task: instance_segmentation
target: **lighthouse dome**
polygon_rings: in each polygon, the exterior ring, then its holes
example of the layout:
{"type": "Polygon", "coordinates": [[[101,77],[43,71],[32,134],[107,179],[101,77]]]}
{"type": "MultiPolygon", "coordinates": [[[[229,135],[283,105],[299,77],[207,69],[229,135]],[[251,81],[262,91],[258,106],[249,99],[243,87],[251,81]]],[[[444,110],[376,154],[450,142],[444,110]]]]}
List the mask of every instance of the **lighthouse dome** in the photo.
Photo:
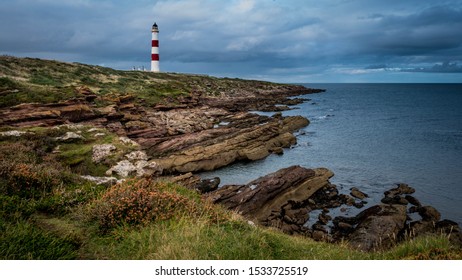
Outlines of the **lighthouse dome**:
{"type": "Polygon", "coordinates": [[[158,26],[155,22],[152,27],[152,31],[154,32],[158,32],[158,26]]]}

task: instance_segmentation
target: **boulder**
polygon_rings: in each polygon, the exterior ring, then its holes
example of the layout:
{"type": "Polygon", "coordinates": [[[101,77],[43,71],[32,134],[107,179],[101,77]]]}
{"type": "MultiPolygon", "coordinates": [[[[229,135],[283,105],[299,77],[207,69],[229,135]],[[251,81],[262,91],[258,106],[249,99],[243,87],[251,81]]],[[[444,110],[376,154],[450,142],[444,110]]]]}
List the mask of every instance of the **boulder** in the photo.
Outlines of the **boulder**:
{"type": "Polygon", "coordinates": [[[55,139],[56,141],[67,142],[72,142],[80,140],[85,138],[83,136],[74,132],[66,132],[66,134],[60,137],[56,137],[55,139]]]}
{"type": "Polygon", "coordinates": [[[28,134],[28,132],[15,130],[11,130],[11,131],[0,132],[0,136],[9,136],[18,137],[22,136],[26,134],[28,134]]]}
{"type": "Polygon", "coordinates": [[[82,176],[80,177],[84,179],[93,182],[98,185],[111,186],[117,183],[119,183],[118,182],[117,178],[113,177],[98,177],[87,175],[84,176],[82,176]]]}
{"type": "Polygon", "coordinates": [[[388,196],[392,197],[396,195],[411,194],[415,192],[415,189],[411,187],[406,184],[402,183],[398,183],[396,187],[389,190],[384,193],[386,197],[387,196],[388,196]]]}
{"type": "Polygon", "coordinates": [[[148,156],[147,156],[146,152],[142,151],[134,151],[130,153],[125,155],[125,159],[126,157],[129,161],[133,161],[140,160],[146,161],[148,160],[148,156]]]}
{"type": "Polygon", "coordinates": [[[97,144],[99,145],[94,145],[92,148],[92,161],[95,163],[99,163],[101,162],[112,154],[112,151],[116,150],[116,148],[114,145],[110,144],[97,144]]]}
{"type": "Polygon", "coordinates": [[[195,187],[200,193],[204,194],[213,191],[217,190],[220,183],[220,178],[218,177],[214,177],[216,178],[208,179],[202,179],[195,187]]]}
{"type": "Polygon", "coordinates": [[[131,146],[138,146],[140,145],[136,142],[127,137],[119,137],[119,139],[123,144],[131,146]]]}
{"type": "Polygon", "coordinates": [[[290,233],[303,231],[303,225],[308,219],[308,212],[304,206],[313,194],[328,184],[328,179],[333,176],[332,172],[324,168],[313,169],[309,169],[298,166],[292,166],[267,175],[253,181],[245,185],[228,185],[221,188],[206,195],[215,203],[219,203],[223,205],[227,208],[238,212],[246,218],[262,225],[284,228],[284,231],[290,233]]]}
{"type": "MultiPolygon", "coordinates": [[[[360,221],[351,234],[348,235],[347,240],[351,247],[364,251],[370,251],[388,248],[397,243],[398,239],[399,233],[404,229],[407,217],[406,212],[406,206],[402,205],[390,205],[382,204],[374,207],[373,211],[369,210],[370,214],[361,213],[355,218],[360,221]]],[[[367,209],[363,211],[369,211],[367,209]]]]}
{"type": "Polygon", "coordinates": [[[419,200],[413,196],[409,195],[406,195],[405,198],[409,203],[415,206],[420,207],[422,206],[419,200]]]}
{"type": "Polygon", "coordinates": [[[107,177],[108,176],[112,176],[110,175],[115,174],[123,178],[127,177],[137,172],[137,167],[127,160],[123,160],[119,162],[114,166],[112,167],[106,172],[107,177]]]}
{"type": "Polygon", "coordinates": [[[428,206],[418,207],[417,211],[424,221],[428,221],[435,222],[439,221],[441,217],[441,215],[434,207],[430,206],[428,206]]]}
{"type": "Polygon", "coordinates": [[[368,196],[368,195],[360,191],[358,188],[354,187],[352,188],[351,189],[350,195],[354,197],[362,200],[363,199],[367,198],[368,196]]]}
{"type": "Polygon", "coordinates": [[[409,202],[403,197],[399,195],[396,195],[392,196],[385,196],[381,201],[382,203],[389,204],[394,204],[407,205],[409,202]]]}

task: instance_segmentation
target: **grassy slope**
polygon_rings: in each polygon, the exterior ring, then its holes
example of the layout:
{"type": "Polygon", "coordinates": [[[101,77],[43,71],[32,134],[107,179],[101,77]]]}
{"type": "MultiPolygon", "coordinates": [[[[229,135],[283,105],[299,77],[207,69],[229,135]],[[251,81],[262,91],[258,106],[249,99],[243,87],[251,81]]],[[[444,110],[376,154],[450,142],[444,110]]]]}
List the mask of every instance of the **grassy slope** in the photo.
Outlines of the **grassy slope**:
{"type": "Polygon", "coordinates": [[[195,91],[211,95],[217,95],[238,88],[267,88],[274,84],[266,82],[212,77],[201,75],[192,75],[169,73],[156,73],[136,71],[120,71],[104,67],[74,63],[66,63],[62,62],[29,58],[18,58],[7,56],[0,56],[0,107],[10,106],[28,102],[48,103],[62,101],[77,96],[77,88],[83,86],[88,87],[91,91],[109,102],[114,97],[130,94],[135,94],[137,99],[140,103],[148,106],[158,103],[168,97],[173,98],[187,95],[195,91]]]}
{"type": "MultiPolygon", "coordinates": [[[[102,175],[107,168],[126,153],[134,149],[119,143],[116,136],[104,130],[90,133],[88,127],[63,127],[58,129],[36,128],[25,128],[21,130],[32,132],[19,138],[12,136],[0,136],[0,259],[353,259],[462,259],[460,249],[451,247],[445,236],[427,237],[403,243],[386,252],[364,253],[349,249],[345,244],[328,244],[301,237],[288,236],[275,230],[252,226],[233,213],[202,200],[199,195],[180,186],[170,184],[136,181],[109,188],[95,185],[80,178],[77,174],[102,175]],[[100,164],[91,163],[91,145],[110,143],[117,145],[118,153],[100,164]],[[71,143],[58,143],[55,139],[68,131],[81,131],[85,139],[71,143]],[[105,133],[104,137],[93,136],[97,133],[105,133]],[[60,152],[51,153],[59,146],[60,152]],[[144,188],[131,189],[137,185],[144,188]]],[[[211,94],[242,83],[258,83],[196,76],[117,71],[102,67],[29,59],[2,57],[0,61],[0,106],[4,107],[23,102],[54,102],[74,96],[76,87],[83,85],[90,87],[94,92],[103,96],[120,95],[136,92],[153,102],[162,98],[191,91],[194,86],[211,94]]],[[[0,128],[3,132],[10,128],[0,128]]]]}

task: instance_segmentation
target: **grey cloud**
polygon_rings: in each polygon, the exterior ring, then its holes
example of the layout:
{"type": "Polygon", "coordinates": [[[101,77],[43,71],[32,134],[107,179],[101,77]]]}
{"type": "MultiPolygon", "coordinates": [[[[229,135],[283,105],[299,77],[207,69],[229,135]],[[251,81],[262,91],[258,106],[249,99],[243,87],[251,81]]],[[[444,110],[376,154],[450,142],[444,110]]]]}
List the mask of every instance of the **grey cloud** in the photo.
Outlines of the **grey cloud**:
{"type": "Polygon", "coordinates": [[[389,67],[385,64],[377,64],[375,65],[370,65],[365,67],[364,69],[370,70],[379,69],[385,69],[389,67]]]}
{"type": "Polygon", "coordinates": [[[435,73],[462,73],[462,66],[458,65],[455,61],[454,63],[449,62],[445,62],[440,64],[436,64],[431,67],[420,67],[416,68],[404,69],[401,71],[406,72],[414,72],[435,73]]]}
{"type": "Polygon", "coordinates": [[[400,56],[413,55],[422,55],[455,48],[460,48],[462,44],[462,36],[460,36],[460,30],[462,30],[462,9],[437,6],[426,9],[419,13],[416,13],[405,16],[390,15],[381,17],[379,21],[372,30],[377,32],[373,35],[370,33],[362,39],[367,43],[368,38],[371,51],[378,53],[391,54],[400,56]]]}

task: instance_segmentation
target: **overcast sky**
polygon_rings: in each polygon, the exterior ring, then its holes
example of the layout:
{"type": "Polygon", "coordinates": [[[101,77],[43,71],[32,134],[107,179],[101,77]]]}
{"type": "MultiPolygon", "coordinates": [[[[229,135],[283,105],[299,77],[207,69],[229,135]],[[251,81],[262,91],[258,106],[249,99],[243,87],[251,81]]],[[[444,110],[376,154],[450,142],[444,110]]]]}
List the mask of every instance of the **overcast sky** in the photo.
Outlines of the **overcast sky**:
{"type": "Polygon", "coordinates": [[[195,73],[286,82],[462,82],[462,1],[456,0],[234,0],[227,1],[211,0],[165,0],[161,1],[135,0],[2,0],[0,7],[0,54],[35,57],[101,65],[118,69],[130,69],[134,66],[150,68],[151,26],[156,21],[159,27],[160,55],[161,71],[195,73]]]}

